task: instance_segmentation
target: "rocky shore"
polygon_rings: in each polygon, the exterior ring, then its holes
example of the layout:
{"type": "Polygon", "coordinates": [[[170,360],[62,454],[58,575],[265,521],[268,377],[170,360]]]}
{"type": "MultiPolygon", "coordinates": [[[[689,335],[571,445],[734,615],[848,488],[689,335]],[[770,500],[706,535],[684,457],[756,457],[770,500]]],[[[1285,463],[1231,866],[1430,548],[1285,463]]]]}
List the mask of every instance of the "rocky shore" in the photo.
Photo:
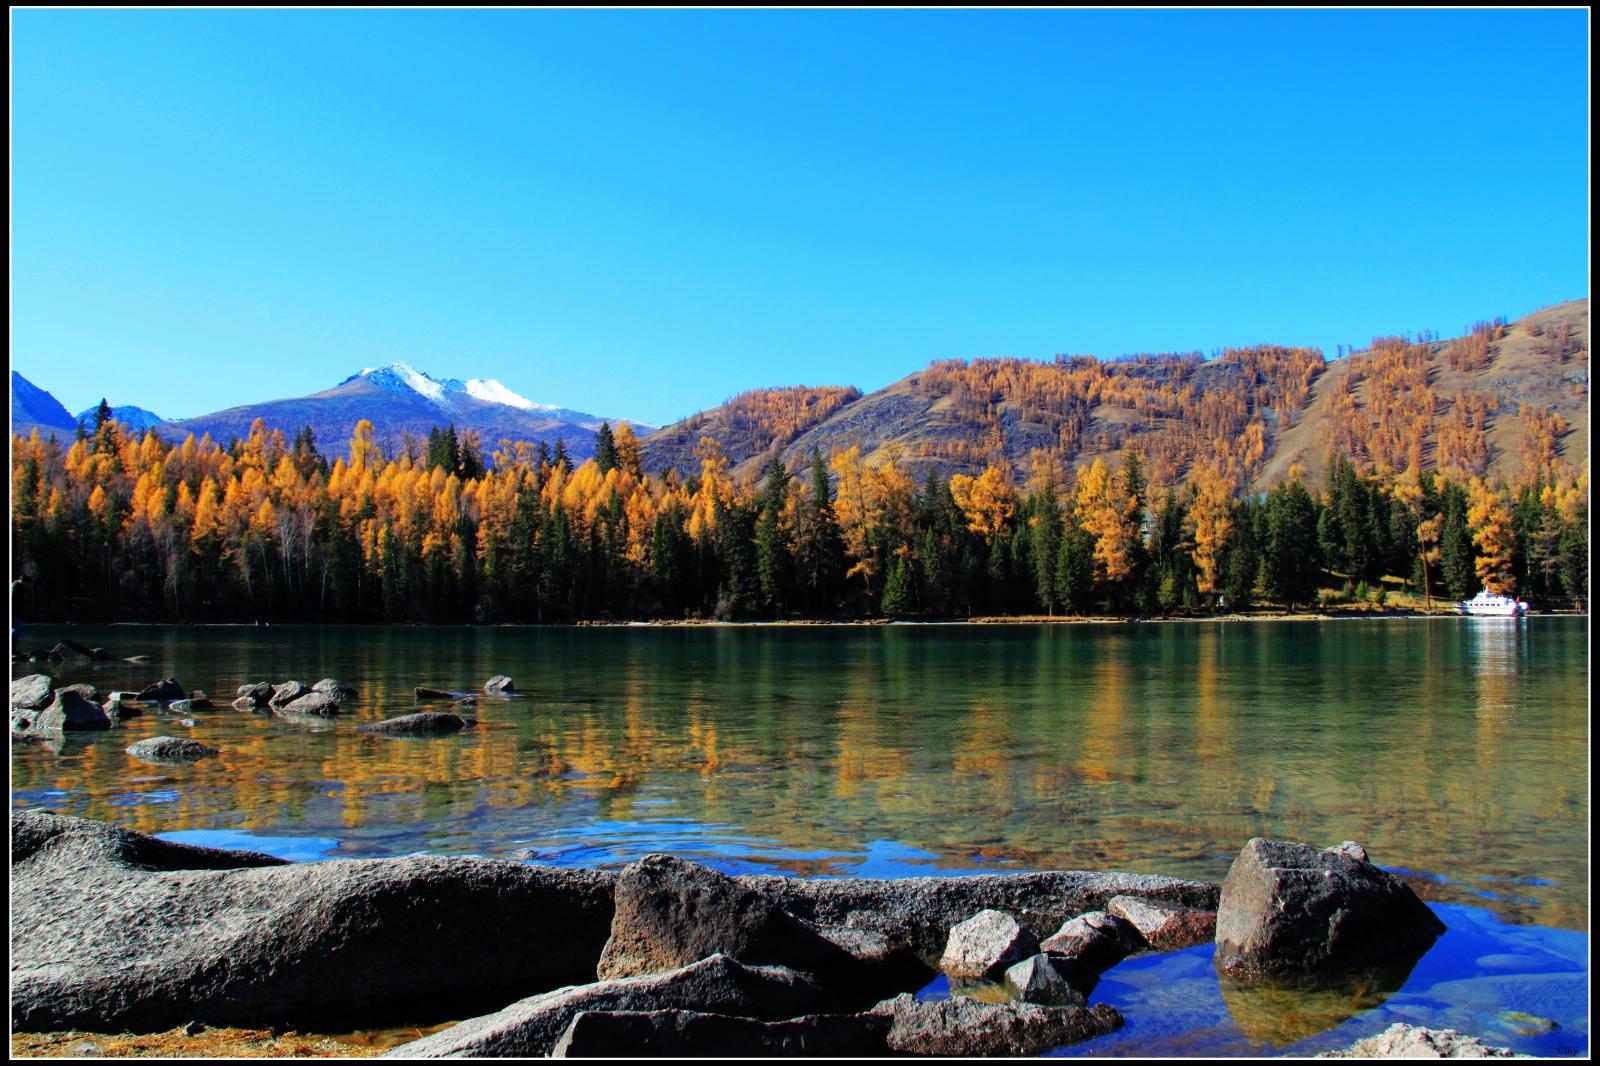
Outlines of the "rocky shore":
{"type": "Polygon", "coordinates": [[[729,1056],[1032,1055],[1110,1033],[1125,1021],[1114,1007],[1091,1001],[1101,973],[1129,954],[1172,951],[1215,940],[1217,965],[1237,981],[1311,980],[1426,949],[1444,927],[1402,882],[1370,863],[1358,844],[1330,847],[1252,839],[1222,885],[1148,875],[1070,872],[876,880],[731,876],[671,855],[650,855],[617,872],[535,866],[515,861],[446,857],[291,862],[260,854],[180,845],[99,822],[31,810],[12,816],[12,1012],[16,1031],[161,1032],[185,1025],[325,1032],[463,1020],[390,1050],[392,1057],[662,1055],[729,1056]],[[929,1002],[913,995],[943,971],[953,997],[929,1002]]]}

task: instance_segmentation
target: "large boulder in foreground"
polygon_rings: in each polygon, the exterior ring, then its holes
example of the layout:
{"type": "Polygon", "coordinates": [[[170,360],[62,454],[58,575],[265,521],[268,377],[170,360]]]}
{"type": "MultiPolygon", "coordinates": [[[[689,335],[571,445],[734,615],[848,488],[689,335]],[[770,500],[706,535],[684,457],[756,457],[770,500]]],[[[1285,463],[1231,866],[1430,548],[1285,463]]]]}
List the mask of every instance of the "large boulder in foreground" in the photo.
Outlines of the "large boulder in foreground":
{"type": "Polygon", "coordinates": [[[650,1011],[586,1011],[576,1015],[551,1052],[552,1058],[585,1058],[688,1057],[711,1058],[774,1057],[834,1058],[886,1056],[890,1019],[885,1015],[865,1014],[810,1015],[778,1022],[681,1010],[650,1011]]]}
{"type": "Polygon", "coordinates": [[[892,1020],[887,1042],[892,1053],[947,1056],[1033,1056],[1112,1032],[1124,1023],[1121,1014],[1109,1005],[1056,1007],[1024,1003],[987,1004],[961,995],[944,1001],[920,1001],[907,993],[874,1007],[874,1013],[887,1014],[892,1020]]]}
{"type": "Polygon", "coordinates": [[[1506,1048],[1487,1045],[1477,1038],[1450,1029],[1436,1030],[1396,1022],[1379,1034],[1356,1042],[1348,1048],[1320,1053],[1316,1058],[1404,1058],[1408,1059],[1457,1058],[1500,1058],[1523,1057],[1506,1048]]]}
{"type": "Polygon", "coordinates": [[[1216,966],[1240,977],[1291,974],[1372,964],[1388,956],[1428,946],[1446,927],[1403,881],[1365,860],[1363,850],[1344,845],[1332,849],[1253,837],[1236,858],[1223,885],[1216,919],[1216,966]]]}
{"type": "Polygon", "coordinates": [[[617,879],[611,933],[596,969],[600,978],[618,978],[669,970],[721,952],[748,965],[784,965],[816,976],[845,1002],[874,1003],[895,987],[873,987],[876,979],[888,979],[881,970],[789,914],[744,882],[697,863],[662,854],[651,854],[627,866],[617,879]]]}
{"type": "Polygon", "coordinates": [[[888,880],[861,878],[806,879],[771,875],[747,875],[738,879],[781,906],[786,911],[815,926],[864,929],[882,935],[891,945],[908,949],[931,966],[940,959],[952,928],[985,908],[1004,911],[1034,930],[1056,929],[1075,916],[1104,908],[1110,899],[1119,895],[1164,900],[1209,910],[1216,909],[1219,891],[1217,884],[1162,876],[1111,872],[1059,871],[1040,873],[908,878],[888,880]]]}
{"type": "Polygon", "coordinates": [[[15,1029],[29,1031],[159,1032],[194,1020],[206,1025],[339,1031],[469,1015],[513,999],[589,979],[610,925],[612,876],[596,871],[543,868],[512,862],[453,857],[423,857],[290,863],[269,856],[180,845],[98,822],[24,810],[12,819],[12,1016],[15,1029]]]}
{"type": "Polygon", "coordinates": [[[779,967],[752,967],[720,954],[671,971],[562,988],[522,1000],[492,1014],[471,1019],[392,1050],[384,1057],[405,1058],[474,1057],[533,1057],[549,1055],[575,1017],[583,1011],[641,1011],[686,1010],[776,1021],[815,1013],[826,1004],[826,995],[804,975],[779,967]]]}
{"type": "Polygon", "coordinates": [[[945,950],[940,960],[940,969],[949,976],[993,980],[1001,979],[1008,968],[1038,953],[1039,944],[1035,934],[1006,912],[989,909],[981,912],[951,929],[945,950]]]}

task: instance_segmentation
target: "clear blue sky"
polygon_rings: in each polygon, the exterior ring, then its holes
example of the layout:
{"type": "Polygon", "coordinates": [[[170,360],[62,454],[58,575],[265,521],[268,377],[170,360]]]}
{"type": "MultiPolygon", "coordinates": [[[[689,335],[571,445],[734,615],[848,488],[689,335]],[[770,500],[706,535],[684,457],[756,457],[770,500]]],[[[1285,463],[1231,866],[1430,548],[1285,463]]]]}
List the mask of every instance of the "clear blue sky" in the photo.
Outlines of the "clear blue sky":
{"type": "Polygon", "coordinates": [[[1577,11],[1076,12],[608,12],[24,11],[12,13],[12,365],[76,412],[104,396],[173,417],[319,390],[366,366],[402,359],[437,376],[494,377],[535,400],[664,423],[757,385],[851,383],[870,391],[939,358],[1192,350],[1261,342],[1336,345],[1425,328],[1452,335],[1476,318],[1519,314],[1588,292],[1588,13],[1577,11]]]}

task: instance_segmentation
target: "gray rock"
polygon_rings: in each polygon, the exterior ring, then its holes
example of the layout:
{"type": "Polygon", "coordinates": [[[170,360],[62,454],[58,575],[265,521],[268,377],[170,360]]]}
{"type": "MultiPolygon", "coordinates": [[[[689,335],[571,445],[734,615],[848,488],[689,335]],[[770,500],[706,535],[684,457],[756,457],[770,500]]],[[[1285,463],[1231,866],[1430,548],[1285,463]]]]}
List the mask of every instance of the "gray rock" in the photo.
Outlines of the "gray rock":
{"type": "Polygon", "coordinates": [[[1157,951],[1172,951],[1212,941],[1216,930],[1216,916],[1215,912],[1165,902],[1120,896],[1108,901],[1107,910],[1111,915],[1122,919],[1134,928],[1149,947],[1157,951]]]}
{"type": "Polygon", "coordinates": [[[1446,927],[1401,879],[1346,852],[1320,849],[1308,844],[1252,838],[1236,858],[1223,885],[1216,921],[1216,966],[1235,975],[1290,974],[1361,965],[1431,943],[1446,927]]]}
{"type": "Polygon", "coordinates": [[[1344,854],[1363,862],[1369,861],[1368,855],[1363,845],[1357,842],[1346,840],[1326,850],[1335,853],[1344,854]]]}
{"type": "Polygon", "coordinates": [[[1213,910],[1217,906],[1218,884],[1151,875],[1063,871],[1042,873],[910,878],[889,880],[859,878],[809,879],[768,875],[746,875],[739,880],[813,926],[865,929],[881,934],[892,946],[909,949],[930,965],[936,964],[946,946],[950,929],[984,908],[1005,911],[1034,929],[1058,928],[1070,918],[1103,908],[1112,896],[1125,895],[1167,900],[1213,910]]]}
{"type": "Polygon", "coordinates": [[[58,691],[69,691],[78,693],[88,700],[95,702],[102,702],[101,695],[96,686],[86,683],[81,683],[61,687],[58,691]]]}
{"type": "Polygon", "coordinates": [[[454,700],[458,697],[456,693],[424,686],[417,686],[414,690],[414,694],[417,699],[437,699],[454,700]]]}
{"type": "Polygon", "coordinates": [[[1316,1058],[1405,1058],[1409,1059],[1456,1058],[1496,1058],[1529,1057],[1513,1053],[1510,1049],[1486,1045],[1478,1039],[1450,1029],[1436,1030],[1396,1022],[1381,1033],[1356,1042],[1348,1048],[1320,1053],[1316,1058]]]}
{"type": "Polygon", "coordinates": [[[476,724],[476,719],[443,712],[419,712],[382,721],[358,726],[356,731],[383,736],[426,737],[449,735],[476,724]]]}
{"type": "Polygon", "coordinates": [[[268,856],[175,844],[98,822],[24,810],[12,816],[12,1022],[19,1031],[159,1032],[195,1020],[214,1027],[291,1027],[329,1032],[406,1023],[420,1017],[463,1017],[484,1005],[590,979],[610,925],[612,874],[460,857],[421,857],[291,863],[268,856]]]}
{"type": "Polygon", "coordinates": [[[805,976],[785,968],[748,966],[720,954],[664,973],[609,980],[563,988],[517,1002],[496,1013],[471,1019],[385,1053],[388,1058],[484,1057],[532,1057],[549,1055],[577,1015],[585,1011],[639,1011],[686,1010],[768,1020],[779,1020],[814,1013],[826,1004],[827,996],[805,976]]]}
{"type": "Polygon", "coordinates": [[[111,728],[112,720],[103,707],[75,691],[57,689],[53,702],[43,710],[22,712],[13,716],[12,729],[16,732],[58,734],[70,731],[97,731],[111,728]],[[28,723],[19,730],[18,725],[25,718],[28,723]]]}
{"type": "Polygon", "coordinates": [[[652,854],[628,865],[618,877],[614,897],[615,910],[610,936],[600,956],[597,973],[603,980],[671,970],[720,952],[749,965],[784,965],[811,974],[840,995],[842,1003],[870,1004],[892,989],[874,985],[884,979],[856,957],[736,879],[702,865],[667,855],[652,854]]]}
{"type": "Polygon", "coordinates": [[[1009,914],[988,908],[951,929],[945,949],[938,967],[949,976],[999,980],[1010,966],[1038,953],[1039,944],[1036,936],[1009,914]]]}
{"type": "Polygon", "coordinates": [[[136,698],[142,702],[166,702],[172,700],[181,699],[187,697],[187,692],[175,678],[168,677],[147,686],[139,692],[136,698]]]}
{"type": "Polygon", "coordinates": [[[500,694],[514,692],[513,679],[504,675],[495,675],[484,684],[484,691],[493,694],[500,694]]]}
{"type": "Polygon", "coordinates": [[[680,1010],[648,1011],[584,1011],[575,1016],[551,1052],[552,1058],[632,1058],[646,1056],[739,1058],[746,1057],[880,1057],[886,1055],[890,1020],[886,1015],[862,1014],[809,1015],[781,1022],[680,1010]]]}
{"type": "Polygon", "coordinates": [[[277,707],[278,713],[321,717],[330,717],[340,713],[340,704],[330,693],[309,691],[288,702],[277,707]]]}
{"type": "Polygon", "coordinates": [[[250,696],[241,696],[232,701],[231,705],[234,709],[247,712],[256,713],[261,712],[266,709],[266,705],[258,702],[250,696]]]}
{"type": "Polygon", "coordinates": [[[10,692],[10,706],[14,709],[38,710],[48,706],[53,699],[55,690],[55,680],[48,674],[39,673],[26,676],[12,681],[10,692]]]}
{"type": "Polygon", "coordinates": [[[357,689],[333,678],[325,678],[316,682],[312,687],[312,691],[325,693],[340,701],[355,699],[358,695],[357,689]]]}
{"type": "Polygon", "coordinates": [[[50,657],[56,661],[76,663],[83,663],[93,661],[95,657],[92,649],[70,640],[64,640],[57,643],[50,651],[50,657]]]}
{"type": "Polygon", "coordinates": [[[873,1011],[892,1018],[887,1043],[891,1052],[922,1055],[963,1056],[1037,1055],[1112,1032],[1124,1023],[1121,1014],[1105,1003],[1091,1007],[1055,1007],[1025,1003],[987,1004],[965,997],[929,1002],[918,1001],[908,992],[878,1005],[873,1011]]]}
{"type": "Polygon", "coordinates": [[[153,658],[150,655],[142,654],[126,657],[123,661],[136,664],[146,664],[152,662],[153,658]]]}
{"type": "Polygon", "coordinates": [[[1014,998],[1030,1003],[1060,1006],[1085,1006],[1088,994],[1077,986],[1087,980],[1092,988],[1098,977],[1073,959],[1041,953],[1030,957],[1006,969],[1004,976],[1006,988],[1014,998]]]}
{"type": "Polygon", "coordinates": [[[191,713],[197,710],[208,710],[213,708],[212,702],[206,697],[175,700],[167,705],[168,710],[177,713],[191,713]]]}
{"type": "Polygon", "coordinates": [[[297,680],[290,680],[272,687],[272,694],[267,701],[272,707],[282,707],[307,694],[310,690],[301,682],[297,680]]]}
{"type": "Polygon", "coordinates": [[[1041,942],[1041,948],[1046,952],[1076,959],[1095,972],[1104,972],[1130,954],[1143,949],[1145,944],[1137,929],[1123,919],[1102,911],[1092,911],[1068,920],[1055,934],[1041,942]]]}
{"type": "Polygon", "coordinates": [[[160,736],[139,741],[125,749],[128,754],[145,762],[162,763],[192,762],[219,754],[218,750],[190,739],[160,736]]]}
{"type": "Polygon", "coordinates": [[[273,685],[263,681],[239,686],[237,690],[237,697],[246,698],[257,704],[268,704],[274,693],[273,685]]]}

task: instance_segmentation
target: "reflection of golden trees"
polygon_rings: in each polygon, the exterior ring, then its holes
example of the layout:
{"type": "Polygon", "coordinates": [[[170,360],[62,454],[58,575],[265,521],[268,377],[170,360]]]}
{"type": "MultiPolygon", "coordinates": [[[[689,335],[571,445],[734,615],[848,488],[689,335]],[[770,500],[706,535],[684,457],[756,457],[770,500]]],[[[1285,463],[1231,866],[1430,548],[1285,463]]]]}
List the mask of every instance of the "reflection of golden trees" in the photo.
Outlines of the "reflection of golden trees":
{"type": "MultiPolygon", "coordinates": [[[[1360,838],[1383,863],[1454,875],[1536,876],[1558,884],[1515,891],[1546,901],[1529,909],[1540,922],[1577,925],[1586,920],[1583,850],[1572,845],[1588,806],[1582,775],[1566,764],[1585,736],[1582,628],[1542,630],[1547,664],[1535,677],[1521,665],[1514,634],[1441,622],[1284,625],[894,629],[542,634],[539,656],[510,670],[549,695],[479,704],[480,727],[455,737],[413,742],[354,733],[354,722],[414,709],[392,663],[420,660],[376,635],[335,671],[364,690],[351,713],[315,730],[223,709],[198,719],[192,735],[222,750],[220,757],[181,767],[150,767],[122,753],[128,742],[176,728],[153,716],[55,753],[28,748],[12,758],[16,791],[61,790],[56,808],[153,832],[225,828],[346,837],[384,829],[386,847],[409,850],[448,827],[451,847],[491,854],[528,842],[526,827],[678,819],[691,826],[724,826],[783,851],[858,854],[869,840],[894,840],[938,854],[951,867],[984,855],[1055,868],[1114,867],[1217,878],[1249,834],[1292,835],[1321,844],[1360,838]]],[[[471,646],[432,631],[445,656],[468,663],[471,646]]],[[[1484,902],[1446,885],[1440,897],[1484,902]]]]}

